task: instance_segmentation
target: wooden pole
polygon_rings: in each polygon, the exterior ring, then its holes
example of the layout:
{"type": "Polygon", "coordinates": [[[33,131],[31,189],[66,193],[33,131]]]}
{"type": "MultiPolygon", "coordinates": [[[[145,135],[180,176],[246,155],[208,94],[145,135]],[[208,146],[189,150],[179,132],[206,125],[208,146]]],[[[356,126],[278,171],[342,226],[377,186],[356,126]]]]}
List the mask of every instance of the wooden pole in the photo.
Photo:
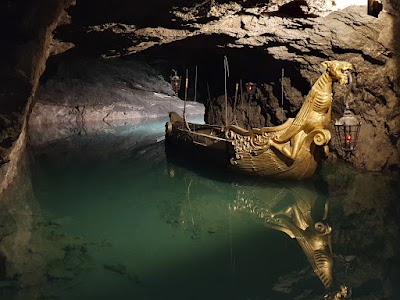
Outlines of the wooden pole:
{"type": "Polygon", "coordinates": [[[240,79],[240,93],[241,105],[243,105],[243,92],[242,83],[242,79],[240,79]]]}
{"type": "Polygon", "coordinates": [[[194,97],[194,102],[196,102],[197,96],[197,64],[195,67],[195,82],[194,97]]]}
{"type": "Polygon", "coordinates": [[[188,82],[188,69],[186,69],[186,73],[185,86],[185,92],[184,103],[183,114],[183,118],[186,119],[186,104],[187,98],[188,82]]]}
{"type": "MultiPolygon", "coordinates": [[[[284,72],[284,68],[282,68],[282,72],[281,85],[281,96],[282,112],[282,119],[284,115],[284,109],[283,104],[284,106],[283,99],[284,95],[283,84],[284,72]]],[[[283,118],[282,121],[283,123],[283,118]]]]}
{"type": "Polygon", "coordinates": [[[227,87],[227,77],[229,77],[229,70],[228,61],[226,56],[224,56],[224,60],[225,78],[225,126],[228,126],[228,114],[227,110],[228,106],[227,87]]]}
{"type": "Polygon", "coordinates": [[[211,104],[211,97],[210,92],[209,83],[207,80],[207,86],[208,100],[208,106],[212,105],[211,104]]]}
{"type": "Polygon", "coordinates": [[[236,107],[238,92],[239,87],[239,83],[236,83],[235,90],[234,106],[233,107],[233,121],[236,125],[237,122],[236,117],[236,107]]]}

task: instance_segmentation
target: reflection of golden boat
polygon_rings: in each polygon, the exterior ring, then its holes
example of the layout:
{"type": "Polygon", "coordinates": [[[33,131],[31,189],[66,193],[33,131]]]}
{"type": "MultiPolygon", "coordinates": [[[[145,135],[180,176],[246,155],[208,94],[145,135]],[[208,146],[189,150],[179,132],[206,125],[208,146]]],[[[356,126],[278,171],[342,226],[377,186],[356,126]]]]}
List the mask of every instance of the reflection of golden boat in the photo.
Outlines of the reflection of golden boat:
{"type": "Polygon", "coordinates": [[[290,189],[282,188],[276,193],[274,197],[266,197],[262,192],[254,193],[255,190],[244,190],[238,191],[237,198],[231,208],[235,211],[246,211],[255,215],[263,219],[267,227],[286,233],[292,238],[297,240],[314,271],[326,288],[332,287],[332,271],[333,265],[331,239],[331,228],[326,222],[328,211],[328,207],[326,202],[322,220],[314,221],[312,216],[316,209],[317,193],[309,186],[294,186],[290,189]]]}
{"type": "MultiPolygon", "coordinates": [[[[327,145],[330,140],[331,134],[327,127],[331,120],[332,86],[333,82],[338,81],[342,84],[348,83],[348,74],[353,68],[350,63],[339,61],[329,61],[322,64],[327,68],[311,89],[304,103],[296,117],[288,119],[284,124],[274,127],[266,127],[249,130],[233,125],[222,127],[208,124],[202,125],[188,123],[176,113],[170,113],[170,119],[166,127],[166,144],[171,153],[176,153],[181,149],[193,151],[197,154],[208,154],[210,159],[231,165],[235,169],[261,176],[270,176],[288,179],[301,179],[309,177],[314,174],[322,154],[327,152],[327,145]]],[[[198,158],[192,156],[193,160],[198,158]]]]}

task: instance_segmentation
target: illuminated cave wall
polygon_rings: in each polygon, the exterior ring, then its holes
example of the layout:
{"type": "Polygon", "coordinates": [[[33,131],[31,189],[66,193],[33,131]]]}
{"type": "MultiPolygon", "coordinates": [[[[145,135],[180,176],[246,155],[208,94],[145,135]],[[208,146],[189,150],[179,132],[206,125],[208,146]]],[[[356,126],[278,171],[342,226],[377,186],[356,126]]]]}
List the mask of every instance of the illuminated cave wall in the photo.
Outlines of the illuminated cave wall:
{"type": "MultiPolygon", "coordinates": [[[[254,112],[260,112],[261,118],[249,112],[246,121],[248,126],[272,125],[296,114],[304,96],[322,71],[318,66],[322,60],[337,59],[350,60],[357,68],[357,87],[353,96],[355,112],[363,117],[364,123],[358,152],[352,158],[352,163],[367,170],[397,170],[399,165],[399,112],[398,45],[389,44],[399,40],[398,26],[391,26],[393,16],[398,16],[399,8],[395,1],[384,1],[384,11],[376,18],[357,13],[331,12],[348,1],[336,1],[337,7],[327,0],[311,1],[210,1],[194,3],[182,0],[168,1],[153,0],[136,4],[133,9],[130,1],[117,0],[112,3],[92,1],[56,1],[34,0],[27,2],[15,0],[0,4],[9,17],[3,17],[1,58],[2,62],[0,105],[0,163],[5,166],[10,150],[17,140],[21,129],[31,108],[30,100],[38,100],[35,96],[39,79],[47,64],[46,76],[51,76],[53,68],[61,61],[75,58],[130,55],[150,59],[164,58],[168,62],[161,74],[166,77],[171,68],[178,66],[182,70],[197,63],[203,79],[199,82],[201,97],[205,98],[205,81],[210,81],[213,98],[217,99],[223,92],[223,76],[222,57],[225,53],[230,61],[232,72],[230,91],[239,79],[256,81],[266,86],[264,90],[268,105],[254,106],[254,112]],[[279,109],[281,68],[285,68],[284,86],[285,90],[284,113],[279,109]],[[322,23],[317,23],[318,18],[324,18],[322,23]],[[334,27],[326,27],[324,23],[329,23],[334,27]],[[349,34],[349,28],[355,28],[349,34]]],[[[332,118],[339,118],[343,110],[343,89],[337,88],[332,118]]],[[[220,121],[217,102],[206,119],[216,122],[220,121]]]]}

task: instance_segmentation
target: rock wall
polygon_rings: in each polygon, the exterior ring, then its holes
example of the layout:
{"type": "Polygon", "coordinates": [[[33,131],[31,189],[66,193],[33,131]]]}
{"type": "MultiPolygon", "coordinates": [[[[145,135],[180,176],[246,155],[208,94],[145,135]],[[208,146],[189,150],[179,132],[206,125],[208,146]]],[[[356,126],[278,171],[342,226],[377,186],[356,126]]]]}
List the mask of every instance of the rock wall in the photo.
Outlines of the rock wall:
{"type": "MultiPolygon", "coordinates": [[[[36,102],[29,119],[30,127],[44,126],[56,123],[82,124],[93,122],[106,122],[123,121],[127,122],[146,118],[167,117],[170,110],[182,113],[184,102],[176,96],[169,82],[165,81],[163,77],[149,65],[142,61],[115,59],[81,59],[59,64],[57,73],[47,80],[38,90],[35,98],[36,102]]],[[[190,103],[191,108],[189,112],[195,115],[204,115],[204,107],[198,103],[190,103]]]]}
{"type": "Polygon", "coordinates": [[[0,54],[0,171],[0,191],[10,183],[9,171],[13,170],[19,159],[19,155],[15,149],[22,151],[21,145],[25,143],[26,122],[31,108],[35,92],[39,83],[39,79],[45,68],[46,61],[52,49],[52,32],[57,26],[65,21],[65,9],[74,3],[74,0],[62,0],[56,1],[36,0],[28,3],[13,1],[1,2],[2,13],[6,11],[6,15],[0,19],[5,23],[2,27],[0,54]]]}
{"type": "MultiPolygon", "coordinates": [[[[280,108],[280,88],[276,88],[277,83],[269,82],[262,83],[257,96],[244,98],[245,104],[237,106],[237,119],[243,120],[245,126],[252,127],[278,125],[288,117],[293,117],[300,107],[307,92],[322,72],[321,62],[332,59],[349,61],[355,66],[356,83],[348,99],[351,109],[362,118],[363,125],[361,129],[357,150],[351,158],[353,164],[368,171],[399,170],[400,154],[399,136],[400,130],[399,122],[400,107],[399,103],[398,44],[395,38],[398,34],[398,8],[385,10],[380,13],[378,18],[372,17],[358,7],[350,7],[342,11],[333,12],[310,23],[308,19],[297,20],[297,27],[287,24],[285,30],[265,37],[266,51],[277,60],[293,62],[293,67],[308,84],[307,88],[290,81],[296,78],[283,78],[285,109],[280,108]],[[278,41],[284,39],[285,43],[279,42],[280,45],[269,47],[269,43],[278,41]]],[[[224,98],[218,98],[207,111],[209,115],[205,119],[212,123],[223,123],[224,115],[224,98]]],[[[339,119],[343,113],[346,89],[340,86],[334,86],[333,119],[339,119]]],[[[261,20],[254,18],[245,26],[260,27],[261,20]]],[[[331,144],[331,149],[336,155],[340,155],[334,139],[331,144]]],[[[232,115],[233,100],[230,99],[229,115],[232,115]]],[[[248,39],[242,43],[250,43],[248,39]]]]}

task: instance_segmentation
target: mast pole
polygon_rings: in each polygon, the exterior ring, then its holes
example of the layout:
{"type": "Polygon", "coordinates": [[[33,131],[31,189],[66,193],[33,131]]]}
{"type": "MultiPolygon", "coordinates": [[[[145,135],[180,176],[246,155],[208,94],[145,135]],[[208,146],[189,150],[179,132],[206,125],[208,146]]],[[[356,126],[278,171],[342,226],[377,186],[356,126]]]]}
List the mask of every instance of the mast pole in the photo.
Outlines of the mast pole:
{"type": "Polygon", "coordinates": [[[194,102],[196,102],[197,96],[197,64],[195,67],[195,81],[194,96],[194,102]]]}
{"type": "Polygon", "coordinates": [[[229,71],[228,60],[225,54],[224,58],[225,82],[225,126],[228,126],[228,111],[227,113],[228,105],[227,88],[227,77],[229,77],[229,71]]]}
{"type": "Polygon", "coordinates": [[[183,115],[183,119],[186,120],[186,106],[187,98],[188,82],[188,69],[186,69],[186,73],[185,86],[185,91],[184,102],[183,115]]]}
{"type": "Polygon", "coordinates": [[[239,83],[236,83],[235,90],[234,106],[233,107],[233,120],[234,124],[237,124],[236,115],[236,106],[238,93],[239,83]]]}
{"type": "MultiPolygon", "coordinates": [[[[284,105],[283,101],[284,101],[283,99],[284,95],[283,84],[284,72],[284,68],[282,68],[281,86],[281,97],[282,113],[282,119],[284,115],[284,105]]],[[[283,123],[283,120],[282,121],[283,123]]]]}
{"type": "Polygon", "coordinates": [[[208,96],[207,105],[210,109],[211,107],[211,99],[210,90],[209,83],[207,80],[207,94],[208,96]]]}
{"type": "Polygon", "coordinates": [[[241,78],[239,82],[240,86],[240,93],[241,105],[243,105],[243,89],[242,84],[242,80],[241,78]]]}

